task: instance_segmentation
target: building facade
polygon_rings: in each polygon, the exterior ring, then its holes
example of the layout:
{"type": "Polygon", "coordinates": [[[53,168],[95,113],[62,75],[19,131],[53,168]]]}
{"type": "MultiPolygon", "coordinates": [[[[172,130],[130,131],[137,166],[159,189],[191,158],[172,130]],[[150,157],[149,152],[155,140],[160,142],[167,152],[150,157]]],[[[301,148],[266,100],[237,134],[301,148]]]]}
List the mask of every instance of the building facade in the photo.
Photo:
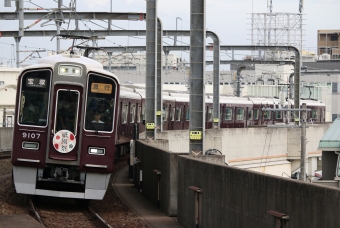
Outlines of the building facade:
{"type": "Polygon", "coordinates": [[[327,58],[331,59],[335,59],[339,60],[340,58],[340,30],[318,30],[317,33],[318,37],[317,46],[317,51],[319,56],[325,55],[324,56],[323,60],[327,60],[327,58]]]}

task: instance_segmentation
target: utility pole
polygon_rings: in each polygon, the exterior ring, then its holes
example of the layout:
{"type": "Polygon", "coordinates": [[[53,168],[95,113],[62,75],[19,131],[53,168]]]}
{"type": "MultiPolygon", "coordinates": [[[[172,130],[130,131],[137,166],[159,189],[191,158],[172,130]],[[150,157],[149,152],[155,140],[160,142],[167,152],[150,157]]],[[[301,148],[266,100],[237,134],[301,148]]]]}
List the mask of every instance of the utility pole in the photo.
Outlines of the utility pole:
{"type": "Polygon", "coordinates": [[[302,108],[295,109],[297,108],[282,108],[278,109],[272,108],[264,108],[261,110],[266,111],[293,111],[299,113],[300,111],[300,126],[293,125],[287,126],[277,125],[279,126],[273,125],[269,125],[266,127],[277,128],[301,128],[301,148],[300,167],[300,171],[299,180],[304,181],[306,181],[306,174],[305,170],[306,164],[306,140],[307,142],[306,133],[306,120],[307,114],[306,116],[307,111],[311,111],[311,109],[307,109],[306,103],[303,103],[301,107],[302,108]]]}

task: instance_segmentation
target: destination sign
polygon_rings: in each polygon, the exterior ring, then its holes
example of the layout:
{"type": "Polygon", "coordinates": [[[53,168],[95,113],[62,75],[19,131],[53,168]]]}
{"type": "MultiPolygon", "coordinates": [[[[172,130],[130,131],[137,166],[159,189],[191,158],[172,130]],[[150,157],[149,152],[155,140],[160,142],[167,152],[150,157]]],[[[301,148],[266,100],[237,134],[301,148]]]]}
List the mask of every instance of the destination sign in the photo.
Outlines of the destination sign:
{"type": "Polygon", "coordinates": [[[29,87],[44,88],[46,88],[46,79],[36,78],[32,78],[28,77],[26,80],[26,86],[29,87]]]}
{"type": "Polygon", "coordinates": [[[91,86],[91,92],[94,93],[98,93],[111,94],[112,92],[112,84],[96,83],[92,83],[91,86]]]}

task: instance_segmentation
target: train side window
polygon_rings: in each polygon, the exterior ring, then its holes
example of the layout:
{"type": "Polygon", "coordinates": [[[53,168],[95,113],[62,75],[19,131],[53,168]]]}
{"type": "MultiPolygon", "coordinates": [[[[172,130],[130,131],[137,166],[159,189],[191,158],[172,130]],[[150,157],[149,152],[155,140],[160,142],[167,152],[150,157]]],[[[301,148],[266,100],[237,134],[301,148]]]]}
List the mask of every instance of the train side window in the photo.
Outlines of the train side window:
{"type": "Polygon", "coordinates": [[[145,118],[145,104],[143,104],[142,107],[142,119],[144,122],[145,118]]]}
{"type": "Polygon", "coordinates": [[[313,119],[317,119],[318,117],[318,113],[319,115],[318,111],[320,110],[317,110],[313,109],[312,112],[312,117],[313,119]]]}
{"type": "Polygon", "coordinates": [[[36,70],[34,71],[30,71],[26,73],[22,76],[21,83],[21,91],[19,103],[18,107],[19,111],[18,116],[18,123],[22,125],[47,126],[47,118],[49,103],[50,90],[50,86],[51,70],[36,70]]]}
{"type": "Polygon", "coordinates": [[[171,121],[174,121],[175,115],[175,107],[173,107],[171,112],[170,113],[170,117],[171,121]]]}
{"type": "Polygon", "coordinates": [[[253,116],[254,120],[257,120],[259,117],[259,109],[254,109],[254,113],[253,116]]]}
{"type": "Polygon", "coordinates": [[[213,110],[213,108],[209,108],[208,111],[208,118],[207,118],[210,123],[212,120],[212,118],[213,114],[212,116],[213,110]]]}
{"type": "Polygon", "coordinates": [[[141,119],[141,107],[142,106],[138,105],[137,114],[137,122],[139,123],[141,119]]]}
{"type": "Polygon", "coordinates": [[[271,117],[271,111],[264,111],[264,119],[270,119],[271,117]]]}
{"type": "Polygon", "coordinates": [[[237,108],[237,112],[236,117],[237,115],[237,120],[243,120],[244,116],[244,109],[242,108],[237,108]]]}
{"type": "Polygon", "coordinates": [[[175,116],[176,121],[180,121],[181,113],[181,108],[180,107],[176,107],[175,116]]]}
{"type": "Polygon", "coordinates": [[[165,106],[164,104],[163,109],[163,114],[162,112],[163,117],[163,121],[167,121],[168,115],[168,106],[165,106]]]}
{"type": "Polygon", "coordinates": [[[131,109],[130,112],[130,122],[133,123],[134,123],[135,117],[135,115],[136,107],[133,103],[130,108],[131,109]]]}
{"type": "Polygon", "coordinates": [[[225,116],[224,120],[232,120],[232,108],[226,108],[225,111],[225,116]]]}
{"type": "Polygon", "coordinates": [[[190,111],[190,109],[188,105],[186,108],[186,121],[189,121],[190,111]]]}
{"type": "Polygon", "coordinates": [[[250,108],[248,111],[248,120],[252,120],[253,116],[253,112],[250,108]]]}
{"type": "Polygon", "coordinates": [[[276,111],[276,119],[282,119],[282,111],[276,111]]]}
{"type": "Polygon", "coordinates": [[[127,123],[128,109],[128,105],[123,105],[122,112],[122,123],[127,123]]]}

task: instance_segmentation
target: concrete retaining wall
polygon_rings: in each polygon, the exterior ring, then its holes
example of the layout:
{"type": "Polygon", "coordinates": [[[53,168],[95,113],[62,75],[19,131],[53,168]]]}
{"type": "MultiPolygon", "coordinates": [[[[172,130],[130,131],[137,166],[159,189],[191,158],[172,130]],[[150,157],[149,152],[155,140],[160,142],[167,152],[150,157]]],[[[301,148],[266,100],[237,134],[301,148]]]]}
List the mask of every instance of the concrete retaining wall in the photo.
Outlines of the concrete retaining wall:
{"type": "Polygon", "coordinates": [[[9,127],[3,128],[5,127],[0,127],[0,151],[10,151],[12,147],[13,131],[13,127],[9,127]]]}
{"type": "Polygon", "coordinates": [[[172,152],[162,148],[166,147],[168,141],[162,140],[151,141],[149,140],[138,140],[136,143],[136,156],[140,162],[138,163],[136,172],[137,182],[137,188],[141,188],[142,194],[153,204],[166,214],[170,216],[173,216],[177,214],[177,183],[178,185],[177,160],[179,155],[188,153],[172,153],[172,152]],[[142,170],[142,186],[139,186],[139,170],[142,170]],[[158,180],[159,182],[159,202],[158,199],[158,180]],[[157,176],[156,170],[162,172],[157,176]]]}
{"type": "Polygon", "coordinates": [[[289,216],[289,220],[284,223],[282,227],[304,227],[308,228],[331,227],[340,227],[340,220],[337,213],[340,209],[340,190],[333,188],[321,186],[305,182],[258,173],[223,165],[212,164],[185,156],[178,156],[178,173],[181,173],[178,180],[178,222],[185,227],[196,227],[196,215],[200,214],[199,223],[199,227],[271,227],[276,227],[275,217],[267,213],[271,210],[282,213],[289,216]],[[197,187],[201,189],[199,207],[201,209],[195,212],[195,208],[196,192],[189,188],[191,186],[197,187]]]}

